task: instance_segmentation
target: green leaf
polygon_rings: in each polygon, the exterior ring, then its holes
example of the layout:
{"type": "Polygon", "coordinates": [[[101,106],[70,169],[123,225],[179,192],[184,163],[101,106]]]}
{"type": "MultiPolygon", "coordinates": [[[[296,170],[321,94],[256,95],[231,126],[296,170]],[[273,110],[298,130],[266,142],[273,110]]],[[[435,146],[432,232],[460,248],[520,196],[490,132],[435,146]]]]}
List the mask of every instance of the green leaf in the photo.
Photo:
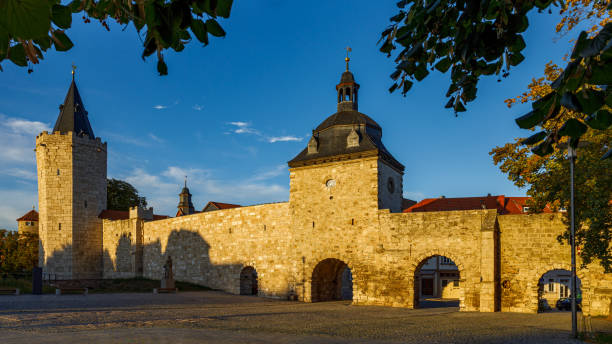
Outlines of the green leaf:
{"type": "Polygon", "coordinates": [[[414,74],[415,79],[418,81],[420,81],[424,79],[429,73],[425,64],[423,63],[422,63],[418,65],[416,70],[414,74]]]}
{"type": "Polygon", "coordinates": [[[605,103],[605,92],[591,89],[583,89],[576,94],[576,98],[580,104],[583,113],[587,114],[591,114],[600,109],[605,103]]]}
{"type": "Polygon", "coordinates": [[[20,38],[25,40],[32,39],[46,35],[50,28],[51,23],[50,18],[50,9],[48,1],[38,0],[2,0],[0,3],[0,26],[4,26],[12,37],[20,38]]]}
{"type": "Polygon", "coordinates": [[[49,36],[46,36],[36,39],[33,40],[35,44],[36,44],[44,51],[45,51],[51,47],[52,43],[51,39],[49,36]]]}
{"type": "Polygon", "coordinates": [[[526,46],[526,44],[522,36],[518,35],[517,36],[517,37],[513,43],[509,48],[510,51],[514,53],[517,53],[523,50],[526,46]]]}
{"type": "Polygon", "coordinates": [[[545,138],[547,137],[547,135],[546,131],[541,131],[525,139],[521,140],[520,144],[525,145],[532,145],[539,142],[545,138]]]}
{"type": "Polygon", "coordinates": [[[606,46],[608,42],[612,37],[612,23],[607,23],[593,39],[588,40],[588,44],[585,44],[579,51],[579,55],[584,58],[591,57],[599,54],[602,49],[606,46]]]}
{"type": "Polygon", "coordinates": [[[515,66],[516,66],[522,62],[525,58],[520,52],[518,52],[510,54],[509,59],[510,65],[515,66]]]}
{"type": "Polygon", "coordinates": [[[585,121],[587,125],[594,129],[602,130],[606,130],[608,128],[612,125],[612,113],[606,110],[600,110],[587,117],[585,121]]]}
{"type": "Polygon", "coordinates": [[[82,0],[73,0],[68,6],[70,7],[71,11],[75,13],[80,11],[82,3],[82,0]]]}
{"type": "Polygon", "coordinates": [[[55,44],[55,49],[58,51],[66,51],[72,48],[73,44],[66,34],[60,31],[56,31],[53,33],[55,44]]]}
{"type": "Polygon", "coordinates": [[[454,107],[454,111],[457,112],[465,112],[466,110],[465,105],[464,107],[463,103],[459,100],[455,102],[454,107]]]}
{"type": "Polygon", "coordinates": [[[410,90],[413,85],[413,82],[409,80],[404,80],[403,88],[402,92],[404,95],[410,90]]]}
{"type": "Polygon", "coordinates": [[[545,156],[553,152],[554,148],[553,150],[552,141],[548,139],[546,140],[535,147],[532,150],[533,153],[539,156],[545,156]]]}
{"type": "Polygon", "coordinates": [[[233,1],[234,0],[218,0],[216,11],[218,15],[224,18],[229,18],[233,1]]]}
{"type": "Polygon", "coordinates": [[[157,66],[157,70],[160,76],[163,76],[168,74],[168,69],[166,64],[163,59],[160,58],[158,61],[157,66]]]}
{"type": "Polygon", "coordinates": [[[582,136],[587,130],[587,126],[583,123],[575,118],[571,118],[565,122],[563,126],[560,128],[558,132],[560,136],[568,136],[574,138],[578,138],[582,136]]]}
{"type": "Polygon", "coordinates": [[[208,19],[205,24],[206,24],[206,28],[208,32],[214,36],[218,37],[222,37],[226,34],[222,27],[218,24],[216,20],[212,19],[208,19]]]}
{"type": "Polygon", "coordinates": [[[546,113],[543,111],[538,110],[534,110],[514,120],[520,128],[525,129],[530,129],[541,123],[544,118],[546,113]]]}
{"type": "Polygon", "coordinates": [[[9,45],[9,36],[7,31],[5,30],[0,26],[0,62],[5,57],[8,51],[9,45]]]}
{"type": "Polygon", "coordinates": [[[11,61],[15,64],[19,66],[27,66],[27,61],[24,46],[21,44],[11,46],[8,52],[8,56],[11,61]]]}
{"type": "Polygon", "coordinates": [[[389,93],[393,93],[398,87],[399,85],[396,83],[394,83],[389,89],[389,93]]]}
{"type": "Polygon", "coordinates": [[[586,31],[582,31],[579,35],[571,55],[571,59],[575,59],[580,55],[582,50],[586,47],[588,46],[589,42],[588,35],[586,31]]]}
{"type": "Polygon", "coordinates": [[[591,71],[592,74],[588,80],[588,83],[596,85],[612,85],[612,63],[608,63],[602,62],[603,63],[598,63],[592,66],[591,71]]]}
{"type": "Polygon", "coordinates": [[[72,13],[71,9],[67,6],[57,5],[53,5],[52,10],[52,19],[55,24],[60,28],[67,29],[71,27],[72,17],[72,13]]]}
{"type": "Polygon", "coordinates": [[[580,103],[577,98],[576,95],[571,92],[565,92],[562,97],[560,103],[561,105],[570,110],[578,112],[582,112],[582,108],[580,103]]]}
{"type": "Polygon", "coordinates": [[[208,44],[208,36],[205,23],[201,20],[197,19],[198,20],[193,20],[191,23],[191,30],[199,41],[206,45],[208,44]]]}
{"type": "Polygon", "coordinates": [[[612,92],[611,92],[606,96],[605,101],[606,105],[609,105],[607,106],[612,107],[612,92]]]}
{"type": "Polygon", "coordinates": [[[435,68],[441,72],[444,73],[450,68],[451,64],[451,60],[447,57],[446,57],[435,64],[435,68]]]}

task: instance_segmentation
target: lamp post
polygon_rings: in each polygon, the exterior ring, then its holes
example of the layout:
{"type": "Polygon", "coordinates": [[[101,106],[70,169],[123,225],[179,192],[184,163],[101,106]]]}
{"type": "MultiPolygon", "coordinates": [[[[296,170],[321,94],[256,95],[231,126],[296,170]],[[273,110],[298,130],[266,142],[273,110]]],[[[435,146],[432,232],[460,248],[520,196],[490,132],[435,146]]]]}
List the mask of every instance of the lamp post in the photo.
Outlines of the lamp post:
{"type": "Polygon", "coordinates": [[[571,255],[571,278],[570,282],[571,294],[572,327],[572,337],[577,339],[577,313],[576,296],[577,292],[576,281],[576,263],[575,240],[575,221],[574,217],[575,212],[574,201],[574,166],[576,155],[577,157],[576,150],[568,143],[568,154],[570,162],[570,233],[571,255]]]}

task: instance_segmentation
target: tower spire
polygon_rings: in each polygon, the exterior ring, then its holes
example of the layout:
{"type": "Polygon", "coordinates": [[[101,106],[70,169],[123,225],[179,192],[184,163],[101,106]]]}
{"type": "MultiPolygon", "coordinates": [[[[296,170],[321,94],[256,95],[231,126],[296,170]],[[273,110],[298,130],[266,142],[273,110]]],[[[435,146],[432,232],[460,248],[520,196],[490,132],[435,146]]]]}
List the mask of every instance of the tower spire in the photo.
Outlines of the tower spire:
{"type": "Polygon", "coordinates": [[[353,51],[352,50],[350,46],[348,46],[345,48],[346,52],[346,56],[345,60],[346,64],[346,71],[349,71],[349,62],[350,60],[349,53],[353,51]]]}
{"type": "Polygon", "coordinates": [[[76,66],[73,62],[72,65],[72,72],[71,70],[72,77],[73,82],[75,79],[75,72],[77,67],[76,66]]]}

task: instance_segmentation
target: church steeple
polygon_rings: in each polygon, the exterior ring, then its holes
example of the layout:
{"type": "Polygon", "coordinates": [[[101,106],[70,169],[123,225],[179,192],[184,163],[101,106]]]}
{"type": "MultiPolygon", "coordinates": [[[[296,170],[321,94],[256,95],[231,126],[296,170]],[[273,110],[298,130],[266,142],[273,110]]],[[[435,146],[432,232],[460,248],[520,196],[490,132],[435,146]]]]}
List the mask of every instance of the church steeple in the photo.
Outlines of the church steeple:
{"type": "Polygon", "coordinates": [[[185,177],[185,182],[184,187],[179,195],[179,202],[177,216],[187,215],[195,213],[195,209],[193,205],[190,192],[187,186],[187,181],[185,177]]]}
{"type": "Polygon", "coordinates": [[[96,139],[88,118],[88,113],[85,109],[84,105],[75,82],[74,73],[74,68],[73,66],[72,75],[72,81],[71,83],[63,104],[59,106],[60,112],[52,132],[67,132],[71,131],[82,137],[86,135],[91,139],[96,139]]]}
{"type": "Polygon", "coordinates": [[[349,53],[352,51],[350,47],[346,47],[347,55],[345,59],[346,65],[346,71],[342,74],[340,82],[337,86],[336,84],[338,106],[337,108],[338,112],[345,111],[358,110],[358,93],[359,85],[355,82],[353,74],[349,71],[349,64],[350,60],[349,53]]]}

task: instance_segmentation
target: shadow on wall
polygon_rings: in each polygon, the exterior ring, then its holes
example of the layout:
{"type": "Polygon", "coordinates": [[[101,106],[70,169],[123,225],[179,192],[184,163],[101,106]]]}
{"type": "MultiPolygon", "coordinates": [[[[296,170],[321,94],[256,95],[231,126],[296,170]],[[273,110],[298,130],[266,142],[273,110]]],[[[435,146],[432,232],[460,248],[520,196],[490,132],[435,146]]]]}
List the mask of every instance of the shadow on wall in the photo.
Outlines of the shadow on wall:
{"type": "Polygon", "coordinates": [[[210,260],[209,252],[210,246],[198,232],[184,229],[171,231],[167,239],[167,244],[164,251],[159,240],[143,247],[143,273],[145,278],[160,279],[164,272],[163,266],[170,255],[172,257],[174,278],[178,281],[183,281],[197,284],[237,294],[240,294],[240,276],[245,264],[213,264],[210,260]]]}

